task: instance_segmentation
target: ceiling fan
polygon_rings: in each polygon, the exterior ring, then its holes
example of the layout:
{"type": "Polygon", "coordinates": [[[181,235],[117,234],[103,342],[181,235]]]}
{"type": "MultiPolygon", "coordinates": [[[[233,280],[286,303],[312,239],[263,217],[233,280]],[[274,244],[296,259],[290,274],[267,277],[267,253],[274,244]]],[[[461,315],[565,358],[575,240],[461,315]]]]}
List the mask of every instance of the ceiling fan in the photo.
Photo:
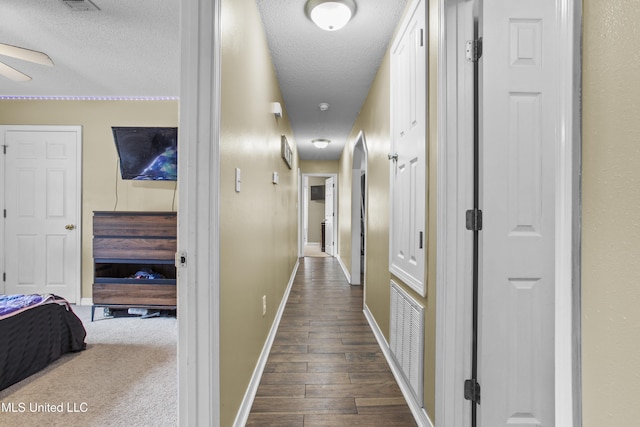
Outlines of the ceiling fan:
{"type": "MultiPolygon", "coordinates": [[[[42,52],[6,44],[0,42],[0,55],[6,56],[30,62],[48,66],[53,66],[54,64],[49,56],[42,52]]],[[[31,77],[0,61],[0,75],[17,82],[22,82],[31,80],[31,77]]]]}

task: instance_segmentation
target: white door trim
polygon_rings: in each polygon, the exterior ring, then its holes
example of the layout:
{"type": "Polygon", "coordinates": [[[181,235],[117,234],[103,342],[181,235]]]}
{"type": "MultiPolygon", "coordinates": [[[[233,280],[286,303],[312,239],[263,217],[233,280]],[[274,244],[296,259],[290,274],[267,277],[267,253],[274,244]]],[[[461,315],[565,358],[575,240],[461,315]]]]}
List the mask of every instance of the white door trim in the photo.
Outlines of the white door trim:
{"type": "MultiPolygon", "coordinates": [[[[81,292],[82,288],[82,276],[81,272],[82,268],[82,201],[82,127],[64,125],[60,126],[54,125],[4,125],[0,127],[0,132],[13,131],[31,131],[44,132],[48,131],[57,132],[74,132],[76,136],[76,182],[75,184],[77,189],[74,214],[77,221],[76,227],[73,238],[77,249],[76,254],[76,262],[78,267],[74,273],[74,277],[76,285],[75,290],[75,301],[68,302],[80,305],[82,298],[81,292]]],[[[5,231],[3,225],[0,232],[0,241],[3,242],[0,249],[0,258],[2,261],[2,270],[5,270],[4,259],[5,261],[5,231]]],[[[1,175],[3,179],[0,196],[3,204],[3,209],[6,209],[5,191],[4,191],[6,176],[5,162],[3,160],[1,175]]],[[[3,282],[0,287],[1,293],[5,293],[5,286],[3,282]]],[[[6,141],[3,136],[2,141],[6,141]]]]}
{"type": "Polygon", "coordinates": [[[471,377],[471,334],[468,326],[471,322],[471,299],[468,292],[463,292],[465,286],[471,287],[472,270],[471,266],[472,234],[466,230],[464,212],[473,206],[473,192],[469,185],[462,187],[459,183],[471,183],[473,178],[472,153],[459,147],[473,143],[473,129],[471,124],[473,119],[473,105],[472,92],[464,89],[473,87],[473,67],[465,67],[457,51],[461,43],[473,37],[473,18],[471,2],[459,2],[452,0],[440,0],[438,22],[438,118],[437,201],[436,272],[436,412],[438,426],[457,427],[470,427],[470,404],[463,399],[464,380],[471,377]]]}
{"type": "Polygon", "coordinates": [[[581,56],[582,2],[578,0],[557,0],[557,10],[559,27],[559,65],[558,76],[560,89],[558,99],[559,120],[558,139],[560,143],[557,148],[556,167],[559,172],[556,176],[556,259],[555,354],[556,365],[555,390],[556,426],[582,426],[581,363],[581,201],[581,108],[580,104],[582,60],[581,56]]]}
{"type": "MultiPolygon", "coordinates": [[[[335,189],[334,190],[334,218],[333,230],[334,252],[333,256],[339,259],[339,253],[338,230],[339,223],[338,206],[338,191],[339,187],[338,180],[338,173],[306,173],[302,172],[302,182],[305,183],[307,182],[306,178],[311,177],[334,178],[335,189]]],[[[299,206],[304,204],[304,191],[299,191],[299,206]]],[[[302,235],[299,244],[301,245],[304,255],[304,244],[305,246],[304,237],[302,235]]],[[[304,221],[305,217],[308,218],[308,208],[302,213],[303,217],[299,219],[304,221]]]]}
{"type": "Polygon", "coordinates": [[[304,257],[304,242],[306,238],[305,234],[304,225],[304,217],[306,210],[301,202],[304,200],[303,191],[303,180],[302,173],[300,168],[298,168],[297,171],[298,197],[298,235],[297,233],[298,241],[298,258],[304,257]]]}
{"type": "MultiPolygon", "coordinates": [[[[361,178],[362,173],[367,171],[368,150],[363,130],[361,130],[355,140],[352,151],[353,155],[352,164],[351,212],[351,277],[350,284],[355,285],[360,285],[360,272],[362,268],[361,262],[361,232],[365,234],[365,243],[366,241],[366,196],[368,183],[365,177],[365,188],[364,195],[362,193],[361,178]],[[360,209],[361,205],[361,200],[363,196],[365,197],[365,208],[364,229],[362,230],[360,209]],[[363,161],[365,165],[364,170],[362,166],[363,161]]],[[[364,261],[366,264],[366,255],[364,261]]]]}
{"type": "MultiPolygon", "coordinates": [[[[436,411],[440,426],[465,427],[469,425],[469,402],[463,401],[463,383],[469,372],[470,319],[470,304],[466,287],[470,288],[469,268],[471,261],[470,240],[465,229],[464,213],[469,207],[470,184],[468,163],[471,147],[468,143],[472,122],[465,123],[466,109],[464,59],[459,50],[464,49],[466,17],[458,14],[458,0],[439,0],[438,129],[438,199],[437,266],[436,411]]],[[[555,388],[555,426],[581,426],[580,341],[580,171],[581,145],[579,96],[581,81],[581,66],[580,47],[582,7],[580,0],[557,0],[560,66],[557,72],[561,90],[558,96],[559,115],[558,148],[556,159],[556,254],[555,355],[556,365],[555,388]]]]}
{"type": "Polygon", "coordinates": [[[221,68],[220,0],[181,1],[181,61],[179,171],[178,250],[186,256],[186,264],[179,265],[177,282],[179,327],[178,344],[178,426],[200,425],[216,427],[220,425],[220,300],[219,254],[220,240],[220,90],[221,68]]]}

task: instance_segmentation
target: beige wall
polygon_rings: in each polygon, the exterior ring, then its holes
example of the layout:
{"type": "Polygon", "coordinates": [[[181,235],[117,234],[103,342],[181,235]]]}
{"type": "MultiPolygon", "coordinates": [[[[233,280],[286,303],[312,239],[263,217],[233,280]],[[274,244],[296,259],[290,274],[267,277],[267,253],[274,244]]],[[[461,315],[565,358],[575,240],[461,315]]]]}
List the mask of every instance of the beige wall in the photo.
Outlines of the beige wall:
{"type": "Polygon", "coordinates": [[[585,427],[639,425],[640,409],[636,399],[640,391],[640,232],[640,95],[640,57],[637,52],[640,35],[640,6],[637,0],[584,0],[583,35],[583,256],[582,264],[583,415],[585,427]]]}
{"type": "Polygon", "coordinates": [[[221,223],[220,286],[221,312],[220,316],[221,426],[232,425],[258,360],[297,259],[297,157],[286,111],[283,118],[277,120],[270,112],[270,102],[278,101],[283,104],[255,0],[222,0],[222,104],[221,127],[221,223]],[[280,134],[286,135],[294,151],[294,162],[292,170],[287,167],[280,154],[280,134]],[[242,172],[242,192],[236,193],[234,189],[234,168],[240,168],[242,172]],[[267,296],[267,315],[262,315],[262,296],[267,296]],[[272,184],[271,176],[274,171],[279,172],[279,185],[272,184]]]}
{"type": "MultiPolygon", "coordinates": [[[[390,58],[388,51],[382,62],[360,114],[353,128],[346,147],[340,160],[339,191],[339,256],[347,268],[351,270],[351,191],[353,159],[353,147],[359,132],[364,131],[368,155],[367,176],[368,186],[366,220],[367,226],[365,288],[365,302],[385,337],[389,339],[390,284],[389,261],[389,164],[388,155],[390,151],[390,58]]],[[[425,378],[424,382],[425,408],[433,421],[435,410],[435,288],[436,209],[437,111],[437,37],[438,33],[437,0],[429,0],[429,24],[430,38],[428,65],[429,71],[428,128],[427,211],[427,298],[422,298],[405,285],[404,289],[426,306],[425,317],[425,378]]],[[[404,285],[399,279],[394,277],[395,281],[404,285]]]]}
{"type": "Polygon", "coordinates": [[[300,167],[302,174],[321,174],[331,174],[338,173],[339,167],[339,161],[320,161],[300,160],[300,167]]]}
{"type": "Polygon", "coordinates": [[[176,188],[176,182],[162,182],[122,181],[117,164],[118,158],[110,126],[178,126],[178,101],[69,101],[47,100],[0,100],[0,125],[82,125],[82,231],[82,298],[91,298],[93,277],[92,238],[92,212],[98,210],[135,210],[166,211],[175,210],[174,195],[176,188]]]}

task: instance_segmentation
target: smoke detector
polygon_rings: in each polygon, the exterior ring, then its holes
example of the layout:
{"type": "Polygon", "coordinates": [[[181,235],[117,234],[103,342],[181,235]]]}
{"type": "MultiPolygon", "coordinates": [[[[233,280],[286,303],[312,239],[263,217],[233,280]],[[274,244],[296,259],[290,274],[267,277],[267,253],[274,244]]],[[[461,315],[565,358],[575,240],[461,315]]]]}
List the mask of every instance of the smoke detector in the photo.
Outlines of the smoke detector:
{"type": "Polygon", "coordinates": [[[325,102],[323,102],[319,104],[319,107],[320,111],[327,111],[329,108],[329,104],[325,102]]]}

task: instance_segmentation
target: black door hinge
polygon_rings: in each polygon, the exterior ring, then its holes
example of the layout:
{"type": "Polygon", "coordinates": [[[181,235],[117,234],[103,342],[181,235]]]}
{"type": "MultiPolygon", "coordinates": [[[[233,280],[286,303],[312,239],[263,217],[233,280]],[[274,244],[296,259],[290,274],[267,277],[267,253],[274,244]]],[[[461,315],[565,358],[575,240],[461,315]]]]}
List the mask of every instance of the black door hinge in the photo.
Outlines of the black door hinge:
{"type": "Polygon", "coordinates": [[[470,62],[477,62],[481,58],[482,54],[482,38],[475,40],[470,40],[466,42],[465,47],[465,52],[466,60],[470,62]]]}
{"type": "Polygon", "coordinates": [[[464,389],[464,398],[474,403],[480,403],[480,386],[476,379],[469,379],[465,380],[464,389]]]}
{"type": "Polygon", "coordinates": [[[470,231],[478,231],[482,230],[482,211],[479,209],[472,209],[466,211],[466,229],[470,231]]]}

